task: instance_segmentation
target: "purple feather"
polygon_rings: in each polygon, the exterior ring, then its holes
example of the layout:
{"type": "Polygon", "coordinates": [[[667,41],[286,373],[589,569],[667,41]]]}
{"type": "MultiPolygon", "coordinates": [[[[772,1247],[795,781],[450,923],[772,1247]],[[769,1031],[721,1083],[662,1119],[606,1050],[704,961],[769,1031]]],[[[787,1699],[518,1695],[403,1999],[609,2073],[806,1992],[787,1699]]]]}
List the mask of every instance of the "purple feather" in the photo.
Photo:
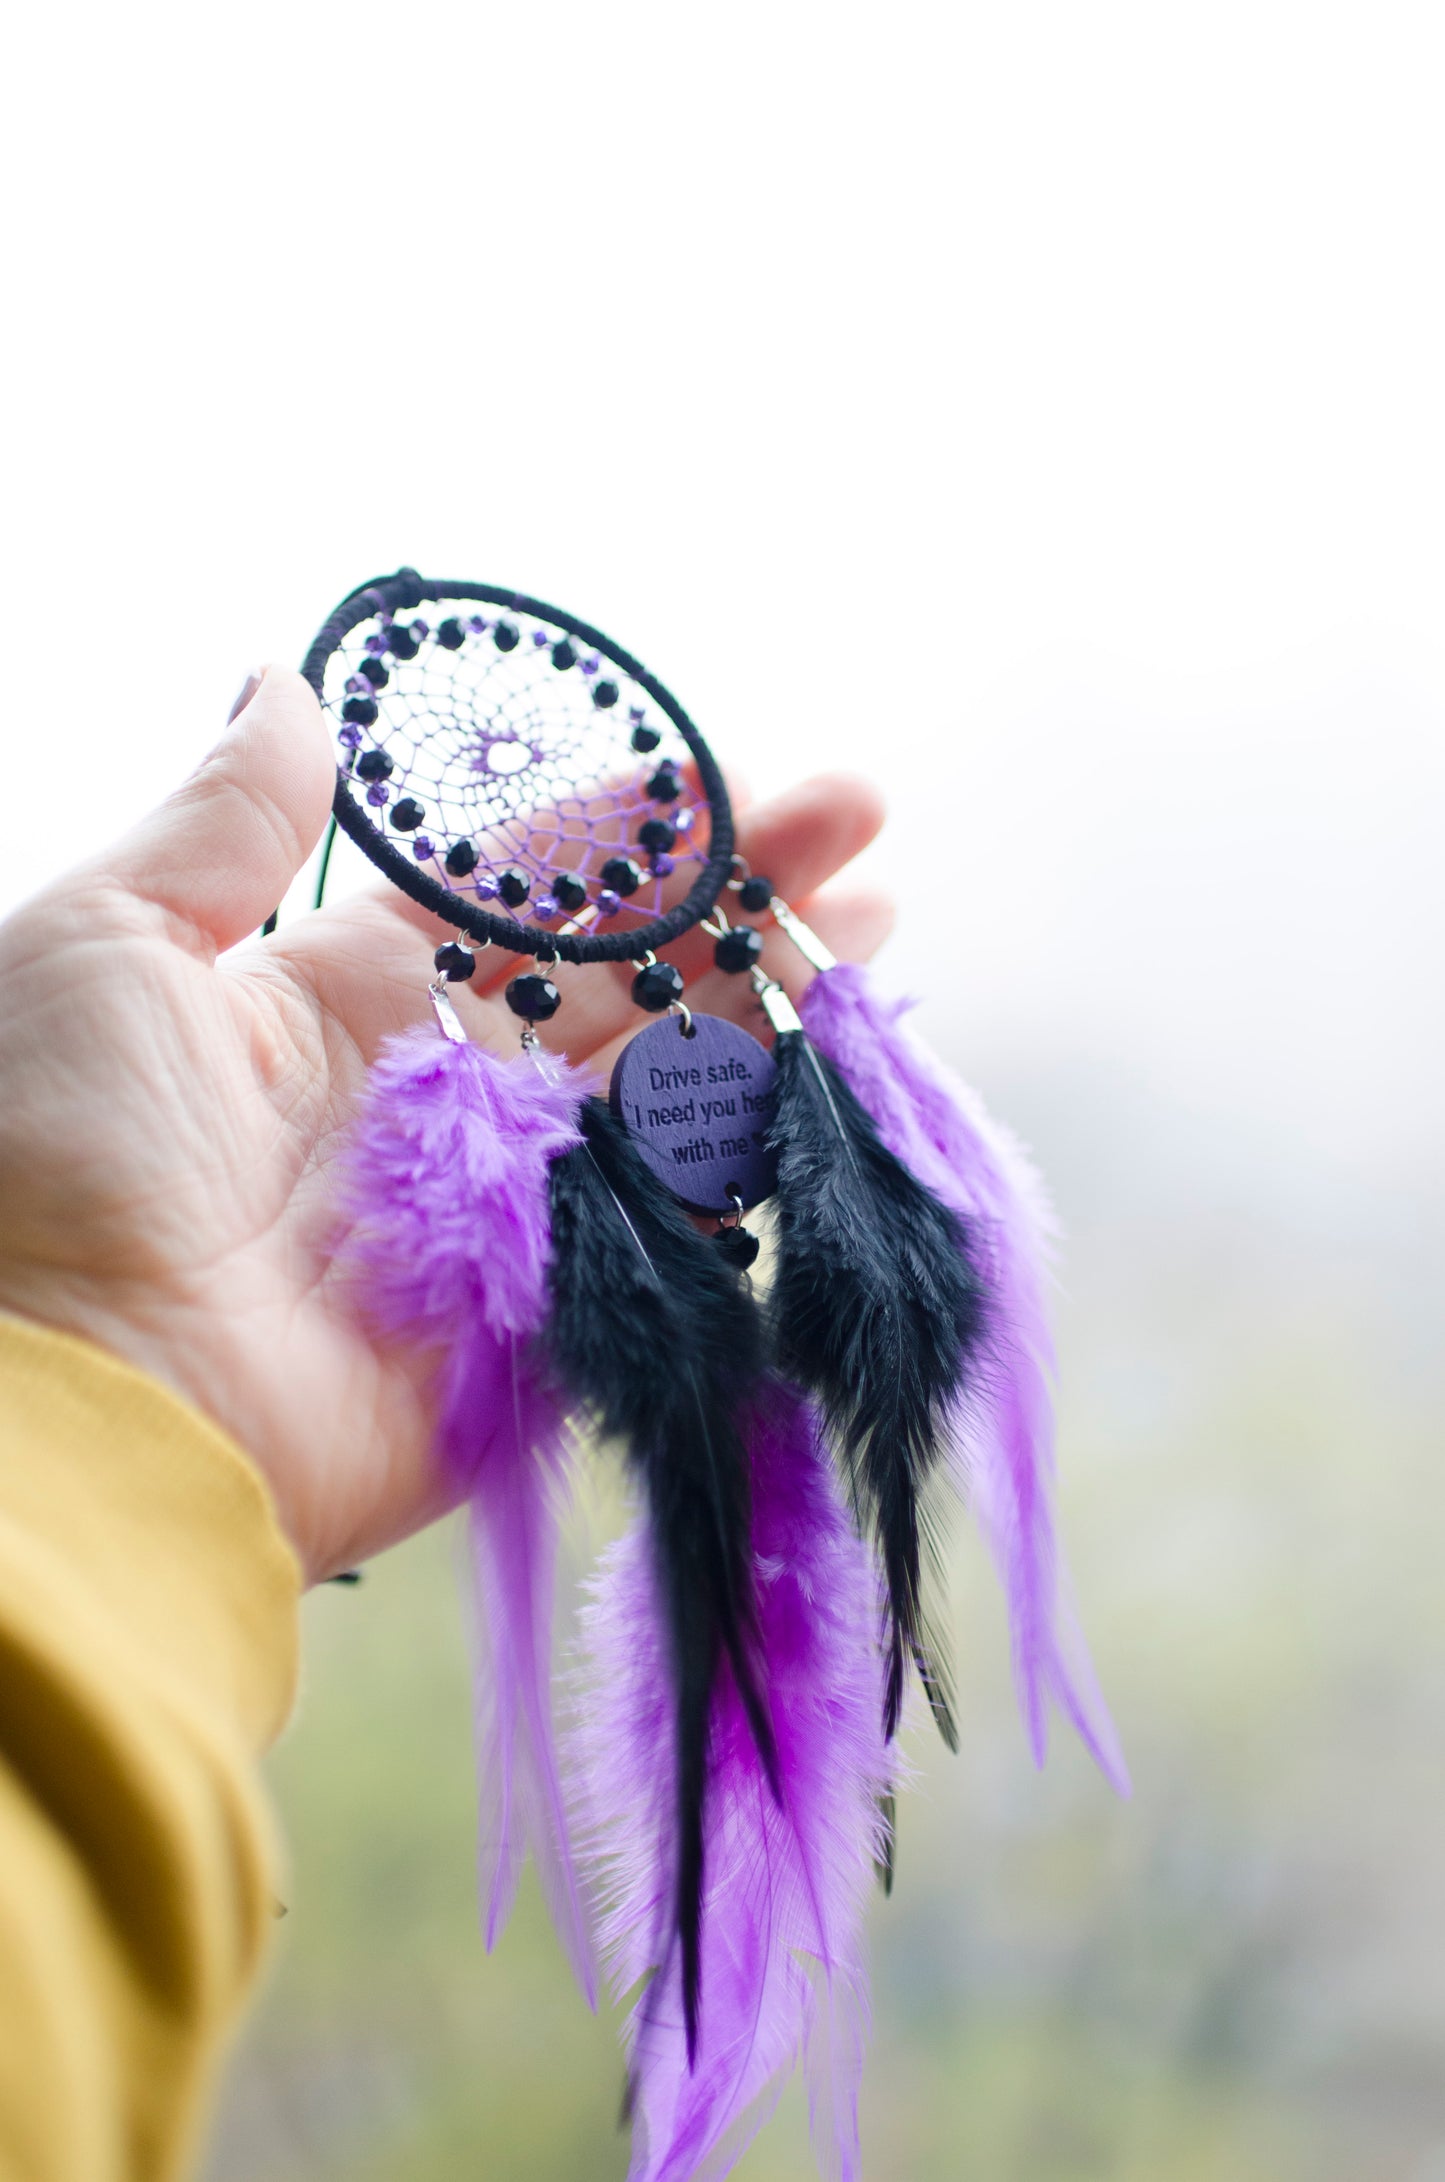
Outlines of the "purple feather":
{"type": "Polygon", "coordinates": [[[1121,1795],[1130,1793],[1127,1767],[1075,1617],[1054,1536],[1053,1344],[1046,1303],[1047,1267],[1055,1225],[1041,1181],[1021,1147],[987,1115],[978,1096],[950,1074],[902,1019],[912,1003],[882,998],[860,966],[839,964],[815,977],[799,1005],[805,1028],[819,1050],[839,1068],[892,1150],[933,1193],[968,1223],[992,1305],[989,1381],[975,1388],[957,1432],[965,1488],[1005,1588],[1020,1704],[1036,1763],[1045,1760],[1049,1700],[1071,1720],[1102,1772],[1121,1795]]]}
{"type": "Polygon", "coordinates": [[[863,1912],[884,1843],[880,1800],[892,1786],[893,1760],[882,1735],[881,1596],[869,1553],[851,1527],[811,1411],[790,1388],[769,1386],[750,1434],[758,1667],[776,1735],[780,1796],[770,1789],[730,1671],[721,1674],[712,1714],[706,1818],[700,2026],[696,2065],[689,2069],[676,1948],[665,1953],[672,1857],[668,1754],[672,1735],[665,1628],[658,1609],[646,1528],[640,1521],[605,1559],[583,1619],[589,1671],[578,1729],[589,1845],[607,1905],[601,1937],[618,1996],[655,1971],[632,2019],[633,2182],[681,2182],[685,2176],[727,2174],[769,2112],[800,2053],[809,2073],[815,2147],[823,2173],[851,2182],[859,2175],[857,2099],[868,2010],[862,1948],[863,1912]]]}
{"type": "Polygon", "coordinates": [[[470,1502],[475,1634],[480,1877],[488,1948],[506,1925],[526,1849],[532,1848],[562,1941],[590,2004],[597,1999],[592,1949],[569,1843],[551,1713],[551,1621],[558,1520],[567,1492],[570,1447],[564,1409],[538,1365],[535,1345],[548,1316],[550,1237],[548,1171],[553,1159],[579,1141],[578,1111],[589,1084],[558,1061],[530,1056],[504,1061],[473,1044],[455,1044],[424,1032],[392,1041],[372,1073],[365,1108],[348,1154],[342,1206],[341,1271],[357,1285],[365,1316],[384,1338],[436,1357],[437,1453],[447,1478],[470,1502]]]}

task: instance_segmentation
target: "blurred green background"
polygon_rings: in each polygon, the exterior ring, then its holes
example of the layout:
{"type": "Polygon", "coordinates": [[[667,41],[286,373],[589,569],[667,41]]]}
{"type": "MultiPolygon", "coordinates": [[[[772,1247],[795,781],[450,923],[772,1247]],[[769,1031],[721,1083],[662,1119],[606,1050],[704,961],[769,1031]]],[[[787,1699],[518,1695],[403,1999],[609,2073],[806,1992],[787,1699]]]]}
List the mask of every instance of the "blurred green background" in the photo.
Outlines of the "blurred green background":
{"type": "MultiPolygon", "coordinates": [[[[1346,1185],[1303,1155],[1279,1161],[1130,1087],[1062,1069],[987,1087],[1047,1157],[1071,1231],[1062,1311],[1063,1520],[1084,1615],[1135,1773],[1133,1803],[1117,1804],[1065,1736],[1036,1775],[1012,1710],[1001,1602],[980,1550],[962,1534],[952,1579],[965,1747],[953,1760],[918,1722],[909,1743],[920,1778],[902,1806],[898,1888],[870,1913],[876,2023],[863,2094],[865,2173],[875,2182],[1441,2182],[1445,2175],[1439,1669],[1440,1376],[1416,1207],[1346,1185]]],[[[495,1957],[483,1955],[474,1905],[467,1673],[453,1547],[437,1533],[386,1557],[355,1592],[326,1588],[307,1600],[305,1698],[272,1768],[295,1865],[274,1970],[229,2086],[209,2182],[431,2182],[471,2173],[552,2181],[624,2175],[616,2022],[587,2015],[530,1886],[495,1957]]],[[[737,2171],[757,2182],[811,2173],[803,2103],[794,2091],[737,2171]]]]}

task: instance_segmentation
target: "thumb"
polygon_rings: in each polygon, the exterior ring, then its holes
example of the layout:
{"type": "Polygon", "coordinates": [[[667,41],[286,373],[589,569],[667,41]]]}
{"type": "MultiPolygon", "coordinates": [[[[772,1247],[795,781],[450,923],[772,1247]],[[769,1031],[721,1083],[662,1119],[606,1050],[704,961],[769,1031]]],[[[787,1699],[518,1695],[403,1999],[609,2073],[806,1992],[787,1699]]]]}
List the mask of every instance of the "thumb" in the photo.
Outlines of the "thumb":
{"type": "Polygon", "coordinates": [[[100,859],[96,875],[185,921],[219,949],[229,947],[257,928],[276,906],[319,838],[331,805],[337,773],[330,740],[316,697],[298,673],[271,665],[252,678],[223,736],[192,777],[100,859]]]}

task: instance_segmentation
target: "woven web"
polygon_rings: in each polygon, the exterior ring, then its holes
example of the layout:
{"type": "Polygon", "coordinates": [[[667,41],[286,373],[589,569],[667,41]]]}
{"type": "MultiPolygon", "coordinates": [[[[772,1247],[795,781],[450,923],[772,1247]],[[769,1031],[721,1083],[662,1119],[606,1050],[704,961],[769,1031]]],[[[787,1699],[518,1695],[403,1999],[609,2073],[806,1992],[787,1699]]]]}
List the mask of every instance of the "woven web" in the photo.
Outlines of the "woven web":
{"type": "Polygon", "coordinates": [[[372,822],[437,882],[522,925],[545,923],[556,929],[603,930],[656,917],[689,886],[706,857],[707,805],[698,794],[686,743],[671,721],[617,664],[543,619],[469,601],[428,601],[425,614],[373,618],[357,625],[327,662],[322,701],[337,734],[341,762],[372,822]],[[631,894],[608,885],[601,868],[615,857],[631,860],[639,881],[631,894]],[[667,847],[645,846],[638,838],[643,825],[661,820],[675,835],[667,847]],[[566,908],[552,894],[556,882],[571,878],[585,888],[585,902],[566,908]],[[510,903],[499,890],[519,872],[528,884],[526,901],[510,903]],[[467,843],[478,859],[470,873],[448,868],[467,843]],[[394,631],[418,645],[410,660],[396,656],[394,631]],[[572,665],[555,664],[556,646],[566,643],[576,655],[572,665]],[[362,671],[365,664],[385,671],[381,688],[362,671]],[[390,762],[386,776],[369,778],[382,759],[390,762]]]}

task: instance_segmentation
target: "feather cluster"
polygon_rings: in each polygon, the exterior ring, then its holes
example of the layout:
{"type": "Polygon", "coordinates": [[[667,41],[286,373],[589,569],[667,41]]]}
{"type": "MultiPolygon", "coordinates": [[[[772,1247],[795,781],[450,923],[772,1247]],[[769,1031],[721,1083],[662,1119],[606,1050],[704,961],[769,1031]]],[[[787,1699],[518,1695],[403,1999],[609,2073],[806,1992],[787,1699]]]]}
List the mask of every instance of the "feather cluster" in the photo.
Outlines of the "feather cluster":
{"type": "Polygon", "coordinates": [[[591,1099],[582,1110],[582,1144],[552,1166],[553,1263],[549,1345],[556,1372],[606,1436],[620,1438],[648,1503],[646,1533],[657,1616],[666,1638],[661,1684],[673,1701],[672,1922],[663,1937],[677,1940],[681,1996],[689,2043],[696,2044],[700,1981],[700,1931],[710,1707],[721,1661],[725,1658],[765,1775],[774,1773],[772,1735],[752,1656],[754,1630],[744,1419],[762,1367],[760,1330],[749,1297],[719,1255],[658,1183],[605,1103],[591,1099]]]}
{"type": "Polygon", "coordinates": [[[858,2174],[857,2093],[868,2010],[861,1938],[864,1908],[883,1843],[882,1805],[893,1775],[881,1717],[883,1666],[875,1636],[881,1601],[871,1557],[847,1517],[815,1417],[795,1391],[769,1381],[759,1395],[749,1433],[757,1662],[771,1711],[777,1773],[770,1779],[730,1669],[721,1677],[711,1716],[701,1954],[702,2018],[691,2065],[679,1965],[658,1947],[660,1877],[678,1856],[667,1803],[658,1793],[659,1756],[672,1738],[655,1565],[643,1524],[635,1526],[606,1556],[582,1619],[587,1672],[576,1728],[587,1846],[607,1905],[600,1938],[618,1996],[651,1977],[632,2017],[633,2182],[677,2182],[699,2170],[725,2174],[760,2124],[801,2052],[806,2060],[819,2165],[849,2182],[858,2174]]]}
{"type": "Polygon", "coordinates": [[[526,1850],[533,1851],[557,1926],[589,2003],[596,2003],[592,1944],[569,1845],[552,1717],[551,1626],[558,1515],[565,1500],[570,1452],[563,1407],[540,1345],[550,1311],[551,1165],[580,1141],[579,1115],[588,1087],[583,1077],[547,1056],[499,1059],[477,1045],[450,1043],[429,1030],[392,1041],[375,1066],[345,1167],[337,1261],[377,1334],[435,1359],[438,1456],[454,1488],[469,1497],[474,1585],[480,1878],[488,1946],[506,1923],[526,1850]]]}
{"type": "Polygon", "coordinates": [[[946,1740],[956,1746],[943,1654],[929,1632],[922,1588],[931,1542],[930,1486],[945,1461],[956,1410],[966,1394],[985,1332],[984,1292],[972,1264],[967,1222],[926,1188],[893,1152],[847,1084],[801,1031],[787,1031],[775,1043],[776,1075],[771,1140],[778,1159],[777,1210],[778,1262],[772,1302],[775,1353],[781,1373],[816,1395],[849,1477],[855,1503],[871,1524],[880,1551],[889,1611],[884,1716],[890,1738],[900,1718],[908,1662],[914,1662],[946,1740]]]}
{"type": "Polygon", "coordinates": [[[1114,1788],[1129,1793],[1128,1770],[1072,1609],[1056,1538],[1054,1519],[1053,1345],[1047,1305],[1049,1255],[1055,1224],[1040,1178],[1017,1142],[988,1116],[979,1097],[944,1068],[904,1019],[912,1003],[880,997],[863,968],[841,963],[814,978],[800,1005],[808,1035],[852,1088],[892,1152],[966,1228],[973,1257],[990,1299],[988,1340],[970,1399],[959,1407],[952,1434],[959,1476],[1004,1585],[1020,1706],[1037,1763],[1046,1755],[1048,1702],[1059,1705],[1114,1788]]]}

